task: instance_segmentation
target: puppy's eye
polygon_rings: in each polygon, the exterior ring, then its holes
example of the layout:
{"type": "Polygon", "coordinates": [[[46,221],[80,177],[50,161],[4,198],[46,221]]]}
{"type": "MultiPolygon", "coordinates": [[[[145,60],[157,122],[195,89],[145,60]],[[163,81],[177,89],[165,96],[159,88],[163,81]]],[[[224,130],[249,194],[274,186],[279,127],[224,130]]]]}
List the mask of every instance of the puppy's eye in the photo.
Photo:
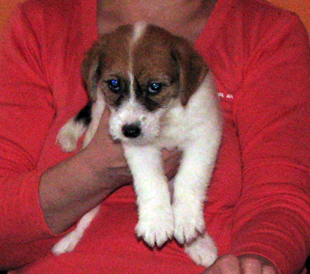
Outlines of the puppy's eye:
{"type": "Polygon", "coordinates": [[[155,95],[159,93],[160,92],[161,92],[163,85],[162,83],[152,82],[154,83],[149,84],[148,89],[148,93],[151,95],[155,95]]]}
{"type": "Polygon", "coordinates": [[[120,87],[120,83],[119,81],[115,79],[110,79],[112,80],[108,80],[107,82],[109,89],[113,92],[118,93],[120,91],[121,85],[120,87]]]}

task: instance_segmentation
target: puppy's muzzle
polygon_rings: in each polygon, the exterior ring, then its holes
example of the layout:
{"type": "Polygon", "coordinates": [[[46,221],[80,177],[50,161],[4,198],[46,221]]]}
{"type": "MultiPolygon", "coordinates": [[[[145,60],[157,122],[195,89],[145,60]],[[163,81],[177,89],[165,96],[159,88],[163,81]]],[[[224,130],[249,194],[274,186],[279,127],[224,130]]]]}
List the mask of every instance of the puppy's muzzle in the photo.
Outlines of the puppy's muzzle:
{"type": "Polygon", "coordinates": [[[142,131],[141,132],[141,127],[140,123],[134,123],[130,124],[125,124],[122,128],[122,132],[125,137],[130,138],[136,138],[140,136],[142,131]]]}

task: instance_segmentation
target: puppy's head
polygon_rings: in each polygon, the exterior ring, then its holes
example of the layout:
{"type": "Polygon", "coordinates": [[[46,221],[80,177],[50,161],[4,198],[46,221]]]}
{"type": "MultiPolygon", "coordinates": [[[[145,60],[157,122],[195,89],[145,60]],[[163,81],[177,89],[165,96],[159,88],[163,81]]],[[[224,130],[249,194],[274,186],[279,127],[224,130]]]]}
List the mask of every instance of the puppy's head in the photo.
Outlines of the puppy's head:
{"type": "Polygon", "coordinates": [[[91,100],[95,101],[97,97],[97,92],[103,92],[106,103],[111,108],[110,129],[112,137],[121,141],[139,144],[147,144],[153,141],[160,133],[162,119],[168,108],[179,102],[185,106],[191,96],[199,86],[208,70],[203,60],[191,46],[187,40],[173,35],[159,27],[142,23],[122,26],[115,31],[102,36],[98,42],[90,49],[83,63],[82,70],[84,80],[91,100]]]}

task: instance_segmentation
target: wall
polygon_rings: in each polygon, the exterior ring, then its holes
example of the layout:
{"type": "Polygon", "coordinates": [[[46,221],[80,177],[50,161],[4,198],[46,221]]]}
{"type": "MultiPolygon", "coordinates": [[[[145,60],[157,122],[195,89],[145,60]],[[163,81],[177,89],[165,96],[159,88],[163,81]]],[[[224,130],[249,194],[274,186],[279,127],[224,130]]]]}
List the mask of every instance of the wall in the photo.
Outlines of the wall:
{"type": "Polygon", "coordinates": [[[11,12],[11,11],[17,3],[25,1],[23,0],[0,0],[0,33],[8,18],[11,12]]]}

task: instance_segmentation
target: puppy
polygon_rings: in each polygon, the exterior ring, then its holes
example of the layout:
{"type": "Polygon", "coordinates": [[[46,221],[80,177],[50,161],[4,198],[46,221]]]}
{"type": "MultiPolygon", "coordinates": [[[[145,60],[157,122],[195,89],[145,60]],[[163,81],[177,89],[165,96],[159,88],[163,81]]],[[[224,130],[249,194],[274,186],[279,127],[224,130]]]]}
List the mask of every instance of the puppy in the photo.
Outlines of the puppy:
{"type": "MultiPolygon", "coordinates": [[[[121,141],[127,161],[133,176],[138,205],[139,221],[135,230],[138,237],[142,238],[150,247],[161,246],[168,240],[174,237],[178,243],[185,245],[185,250],[196,263],[207,267],[213,263],[217,256],[217,249],[211,237],[205,232],[204,211],[204,202],[216,159],[221,137],[222,121],[216,93],[211,74],[203,60],[185,39],[173,35],[159,27],[143,23],[121,26],[115,31],[105,35],[90,49],[82,67],[83,77],[89,94],[90,102],[83,110],[62,127],[57,138],[64,151],[74,151],[78,140],[86,130],[83,146],[88,146],[96,131],[106,103],[111,111],[109,126],[112,138],[121,141]],[[171,149],[176,147],[183,152],[179,170],[174,179],[173,198],[170,194],[161,159],[161,148],[171,149]]],[[[72,251],[81,238],[85,230],[99,210],[99,206],[83,216],[76,228],[53,247],[53,252],[57,254],[72,251]]]]}

